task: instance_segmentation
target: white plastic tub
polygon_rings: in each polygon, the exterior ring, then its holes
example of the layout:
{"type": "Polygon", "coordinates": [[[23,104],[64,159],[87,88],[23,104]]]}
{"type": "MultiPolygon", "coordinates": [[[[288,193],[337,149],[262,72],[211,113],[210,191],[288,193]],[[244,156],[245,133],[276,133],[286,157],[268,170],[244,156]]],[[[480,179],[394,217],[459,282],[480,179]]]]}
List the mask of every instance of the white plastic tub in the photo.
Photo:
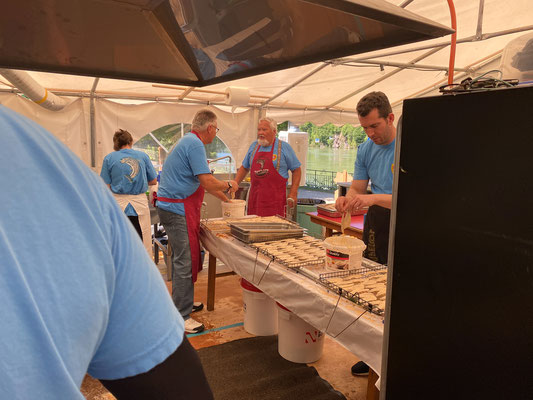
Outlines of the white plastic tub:
{"type": "Polygon", "coordinates": [[[280,355],[287,360],[296,363],[311,363],[320,359],[323,353],[324,339],[324,334],[278,303],[278,318],[279,322],[278,343],[278,350],[280,355]]]}
{"type": "Polygon", "coordinates": [[[352,236],[344,235],[338,235],[326,238],[323,243],[326,250],[326,267],[331,270],[335,271],[361,268],[362,254],[366,247],[363,241],[352,236]]]}
{"type": "Polygon", "coordinates": [[[222,210],[222,214],[223,218],[227,218],[244,217],[245,213],[246,200],[232,200],[229,202],[221,202],[222,210]]]}
{"type": "Polygon", "coordinates": [[[248,333],[258,336],[266,336],[273,335],[278,333],[278,312],[275,301],[247,281],[241,278],[241,286],[243,290],[244,327],[248,333]]]}

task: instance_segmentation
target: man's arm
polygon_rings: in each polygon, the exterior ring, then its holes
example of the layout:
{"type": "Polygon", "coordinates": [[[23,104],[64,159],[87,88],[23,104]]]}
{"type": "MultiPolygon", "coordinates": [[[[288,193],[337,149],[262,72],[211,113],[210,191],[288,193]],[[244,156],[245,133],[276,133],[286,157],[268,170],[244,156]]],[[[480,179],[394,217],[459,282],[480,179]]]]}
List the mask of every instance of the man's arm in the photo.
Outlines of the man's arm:
{"type": "Polygon", "coordinates": [[[244,178],[245,178],[249,171],[250,170],[241,165],[236,175],[235,181],[239,184],[241,183],[244,178]]]}
{"type": "Polygon", "coordinates": [[[368,180],[353,180],[346,197],[342,196],[337,199],[335,207],[340,212],[344,212],[348,210],[356,210],[365,207],[369,207],[373,205],[377,205],[382,207],[392,209],[392,194],[366,194],[367,192],[368,180]]]}
{"type": "Polygon", "coordinates": [[[208,193],[209,193],[221,200],[223,202],[228,202],[230,201],[228,198],[222,191],[217,190],[215,191],[208,191],[208,193]]]}
{"type": "Polygon", "coordinates": [[[297,168],[291,172],[292,174],[292,178],[291,189],[289,194],[289,198],[293,200],[295,205],[297,201],[298,189],[300,184],[301,178],[301,167],[297,168]]]}
{"type": "Polygon", "coordinates": [[[147,183],[149,184],[147,185],[152,186],[157,184],[157,178],[155,178],[147,183]]]}
{"type": "Polygon", "coordinates": [[[224,191],[228,190],[231,192],[236,192],[238,189],[238,183],[235,181],[230,180],[230,181],[222,181],[215,178],[210,174],[199,174],[198,177],[200,181],[201,186],[206,190],[211,193],[218,191],[224,191]],[[228,182],[231,184],[231,188],[228,187],[228,182]]]}

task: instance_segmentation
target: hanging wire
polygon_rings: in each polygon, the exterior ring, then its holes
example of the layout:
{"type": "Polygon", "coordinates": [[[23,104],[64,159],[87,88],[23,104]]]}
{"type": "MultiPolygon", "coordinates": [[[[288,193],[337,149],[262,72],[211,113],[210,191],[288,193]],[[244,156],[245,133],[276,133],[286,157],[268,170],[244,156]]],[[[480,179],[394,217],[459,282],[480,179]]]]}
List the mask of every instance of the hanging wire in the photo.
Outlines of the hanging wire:
{"type": "Polygon", "coordinates": [[[260,284],[263,278],[264,277],[266,272],[270,266],[272,262],[273,260],[274,262],[274,257],[272,257],[266,267],[258,283],[256,284],[258,285],[260,284]]]}

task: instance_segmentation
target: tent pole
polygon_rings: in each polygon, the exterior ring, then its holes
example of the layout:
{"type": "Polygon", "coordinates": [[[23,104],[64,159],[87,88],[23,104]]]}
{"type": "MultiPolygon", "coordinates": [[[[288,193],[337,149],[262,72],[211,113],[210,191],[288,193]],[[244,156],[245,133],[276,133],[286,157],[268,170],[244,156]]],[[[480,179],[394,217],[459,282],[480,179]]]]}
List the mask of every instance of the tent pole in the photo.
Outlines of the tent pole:
{"type": "MultiPolygon", "coordinates": [[[[443,71],[448,71],[448,66],[439,66],[422,64],[414,63],[401,63],[397,62],[383,61],[373,59],[363,60],[357,61],[357,63],[362,64],[367,64],[389,66],[399,67],[407,69],[423,69],[443,71]]],[[[348,61],[344,62],[341,58],[341,60],[335,60],[332,64],[337,64],[349,66],[357,66],[355,65],[348,65],[354,61],[348,61]]],[[[454,68],[454,70],[462,72],[468,72],[468,70],[464,68],[454,68]]]]}
{"type": "Polygon", "coordinates": [[[99,81],[99,78],[95,78],[93,85],[90,92],[90,134],[91,156],[91,167],[94,169],[96,166],[96,145],[95,122],[95,91],[99,81]]]}
{"type": "Polygon", "coordinates": [[[476,39],[479,40],[482,38],[482,26],[483,22],[484,4],[484,0],[480,0],[478,14],[478,22],[476,32],[476,39]]]}
{"type": "MultiPolygon", "coordinates": [[[[403,70],[405,68],[398,68],[394,70],[371,82],[356,90],[336,101],[332,103],[325,108],[330,108],[346,100],[367,89],[373,86],[377,83],[389,78],[403,70]]],[[[419,56],[412,60],[409,64],[415,63],[439,51],[447,45],[443,45],[433,49],[419,56]]]]}
{"type": "MultiPolygon", "coordinates": [[[[462,43],[467,43],[486,40],[495,37],[526,31],[533,30],[533,25],[524,26],[507,30],[494,32],[485,34],[482,34],[481,38],[478,38],[474,35],[457,40],[457,44],[462,43]]],[[[437,47],[449,46],[450,45],[449,41],[444,43],[421,46],[418,47],[388,52],[380,53],[382,54],[373,55],[372,58],[377,58],[386,57],[394,55],[403,54],[432,48],[437,47]]],[[[361,57],[363,58],[344,59],[356,62],[362,60],[367,60],[372,57],[361,57]]]]}

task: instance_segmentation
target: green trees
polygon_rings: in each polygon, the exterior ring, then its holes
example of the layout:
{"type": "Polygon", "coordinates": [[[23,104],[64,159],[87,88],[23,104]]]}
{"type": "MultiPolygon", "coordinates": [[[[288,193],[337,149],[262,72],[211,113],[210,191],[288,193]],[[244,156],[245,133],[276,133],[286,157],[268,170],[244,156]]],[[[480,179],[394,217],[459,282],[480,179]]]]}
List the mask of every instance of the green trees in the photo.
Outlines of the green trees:
{"type": "Polygon", "coordinates": [[[339,127],[329,123],[319,126],[309,122],[299,126],[300,131],[307,132],[309,135],[309,142],[310,146],[329,146],[327,147],[337,146],[355,148],[366,140],[367,137],[364,131],[361,127],[355,127],[349,124],[339,127]]]}

